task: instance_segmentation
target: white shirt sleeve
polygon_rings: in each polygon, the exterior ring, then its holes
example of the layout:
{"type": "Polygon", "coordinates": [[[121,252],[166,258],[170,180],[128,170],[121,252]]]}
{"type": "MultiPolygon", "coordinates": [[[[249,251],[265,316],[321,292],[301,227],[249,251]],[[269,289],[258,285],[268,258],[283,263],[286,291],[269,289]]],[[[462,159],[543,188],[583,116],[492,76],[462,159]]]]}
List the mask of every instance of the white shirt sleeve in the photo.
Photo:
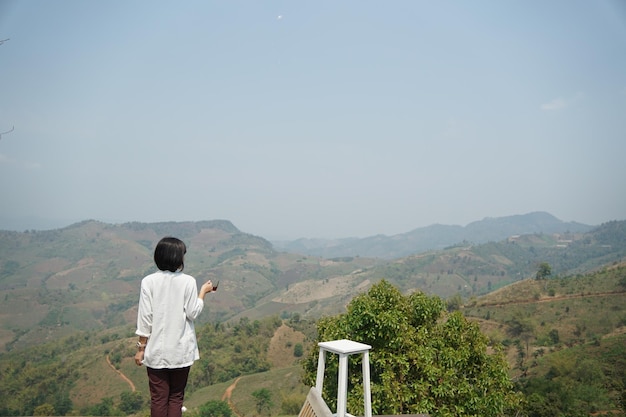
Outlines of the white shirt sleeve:
{"type": "Polygon", "coordinates": [[[145,283],[142,281],[140,292],[140,297],[138,306],[137,325],[136,335],[150,338],[152,331],[152,322],[153,316],[152,301],[152,294],[146,287],[145,283]]]}
{"type": "Polygon", "coordinates": [[[192,321],[196,319],[202,311],[204,306],[204,303],[202,299],[198,298],[198,292],[196,283],[195,279],[191,278],[187,283],[185,291],[185,313],[188,320],[192,321]]]}

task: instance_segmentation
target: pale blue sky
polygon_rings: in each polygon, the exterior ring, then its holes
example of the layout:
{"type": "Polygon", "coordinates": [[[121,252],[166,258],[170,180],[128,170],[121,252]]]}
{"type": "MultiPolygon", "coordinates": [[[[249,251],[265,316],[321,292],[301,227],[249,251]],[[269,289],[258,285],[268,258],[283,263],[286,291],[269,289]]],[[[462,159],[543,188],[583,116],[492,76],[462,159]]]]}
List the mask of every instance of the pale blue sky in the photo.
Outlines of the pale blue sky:
{"type": "Polygon", "coordinates": [[[90,218],[114,223],[228,219],[241,230],[268,238],[339,237],[402,233],[435,223],[463,225],[481,219],[546,210],[562,220],[594,224],[626,218],[626,3],[620,0],[426,1],[163,1],[0,0],[0,40],[9,39],[0,45],[0,133],[15,128],[0,139],[0,229],[59,227],[90,218]]]}

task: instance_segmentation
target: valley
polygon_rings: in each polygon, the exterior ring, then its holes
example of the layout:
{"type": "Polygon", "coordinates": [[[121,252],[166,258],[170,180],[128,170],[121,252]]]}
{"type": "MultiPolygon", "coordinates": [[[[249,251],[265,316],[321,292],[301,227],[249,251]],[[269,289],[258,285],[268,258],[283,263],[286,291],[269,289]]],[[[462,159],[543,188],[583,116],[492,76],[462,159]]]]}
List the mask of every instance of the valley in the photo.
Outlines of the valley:
{"type": "MultiPolygon", "coordinates": [[[[197,327],[202,358],[192,371],[186,404],[192,410],[209,401],[220,401],[228,391],[233,409],[242,415],[254,415],[252,391],[265,386],[275,399],[271,415],[291,414],[308,390],[301,382],[300,359],[313,349],[318,318],[344,313],[351,300],[384,278],[405,294],[417,291],[444,299],[450,312],[458,310],[478,324],[491,343],[504,347],[512,379],[522,386],[556,368],[564,376],[576,368],[574,359],[553,359],[570,352],[595,358],[597,368],[605,369],[603,347],[614,349],[615,341],[623,340],[626,321],[626,283],[624,263],[626,256],[626,223],[613,221],[582,234],[569,234],[567,247],[561,246],[562,235],[533,234],[482,244],[464,242],[441,249],[389,260],[356,256],[325,258],[278,251],[262,238],[243,233],[226,221],[183,223],[111,225],[90,221],[55,231],[4,232],[0,244],[0,324],[2,392],[13,393],[0,403],[0,415],[17,412],[27,416],[44,403],[61,412],[71,409],[84,415],[130,405],[133,399],[145,405],[147,390],[145,371],[132,362],[138,285],[141,278],[152,270],[151,247],[163,234],[179,235],[190,245],[185,269],[199,281],[220,279],[220,291],[211,295],[197,327]],[[535,279],[539,263],[549,263],[552,274],[546,279],[535,279]]],[[[611,404],[612,397],[602,396],[603,404],[611,404]]]]}

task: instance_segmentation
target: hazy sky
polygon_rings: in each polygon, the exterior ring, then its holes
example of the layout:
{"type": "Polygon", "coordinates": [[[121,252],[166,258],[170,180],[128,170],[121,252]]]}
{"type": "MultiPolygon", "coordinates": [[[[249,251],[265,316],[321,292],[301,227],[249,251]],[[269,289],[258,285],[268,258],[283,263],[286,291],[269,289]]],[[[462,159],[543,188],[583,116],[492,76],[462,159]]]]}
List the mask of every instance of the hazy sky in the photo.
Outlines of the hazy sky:
{"type": "Polygon", "coordinates": [[[463,225],[483,218],[546,211],[563,220],[593,224],[626,219],[626,4],[623,0],[401,1],[258,1],[0,0],[0,42],[0,77],[0,133],[11,130],[0,138],[0,228],[18,230],[66,225],[90,218],[112,223],[226,219],[245,232],[269,238],[342,237],[401,233],[435,223],[463,225]]]}

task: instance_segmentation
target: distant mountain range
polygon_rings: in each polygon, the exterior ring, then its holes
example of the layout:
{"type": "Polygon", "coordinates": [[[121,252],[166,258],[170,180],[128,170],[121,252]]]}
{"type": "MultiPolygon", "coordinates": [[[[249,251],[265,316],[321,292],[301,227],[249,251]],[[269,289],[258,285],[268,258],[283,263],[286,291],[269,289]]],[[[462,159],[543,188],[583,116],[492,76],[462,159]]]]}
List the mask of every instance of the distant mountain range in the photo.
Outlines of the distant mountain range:
{"type": "MultiPolygon", "coordinates": [[[[205,310],[197,323],[197,329],[232,329],[253,329],[262,319],[273,317],[296,323],[345,312],[347,304],[383,278],[405,294],[419,292],[440,297],[450,306],[463,307],[493,340],[508,340],[508,359],[518,358],[517,344],[507,331],[511,317],[523,317],[533,330],[533,339],[526,339],[526,346],[552,352],[576,342],[606,350],[609,334],[617,335],[622,347],[624,314],[623,267],[626,263],[626,220],[612,221],[594,227],[573,223],[564,223],[546,213],[484,219],[463,227],[435,225],[399,235],[343,240],[335,247],[346,250],[350,247],[361,256],[338,256],[342,252],[327,250],[328,258],[276,249],[268,240],[241,231],[227,220],[110,224],[89,220],[54,230],[0,231],[0,392],[16,394],[0,396],[0,414],[28,415],[15,404],[34,407],[57,395],[60,403],[73,400],[77,414],[82,406],[95,404],[103,398],[120,398],[129,385],[115,374],[118,369],[139,387],[145,383],[145,372],[132,361],[138,293],[142,277],[154,271],[153,250],[160,238],[169,234],[184,239],[188,248],[184,271],[195,277],[199,285],[208,279],[221,281],[218,293],[207,295],[205,310]],[[537,285],[534,278],[542,262],[551,267],[551,277],[537,285]],[[545,345],[548,332],[559,335],[558,346],[545,345]],[[366,257],[364,250],[377,251],[390,259],[366,257]],[[589,271],[599,271],[591,277],[584,277],[589,271]],[[402,250],[410,255],[395,258],[402,250]],[[494,293],[494,298],[485,299],[481,296],[494,293]]],[[[243,361],[240,350],[255,350],[261,359],[265,350],[244,331],[245,342],[219,341],[223,349],[209,351],[220,367],[224,357],[247,364],[244,372],[249,374],[249,364],[262,364],[255,355],[243,361]]],[[[273,388],[290,379],[283,374],[272,376],[264,369],[263,376],[246,382],[245,376],[236,389],[248,393],[271,380],[273,388]]],[[[208,379],[191,378],[196,387],[185,401],[189,406],[207,401],[208,379]]],[[[292,341],[279,336],[276,343],[285,346],[292,341]]],[[[526,354],[527,361],[549,363],[526,354]]],[[[312,248],[330,242],[308,241],[312,248]]],[[[240,373],[227,373],[227,378],[239,377],[240,373]]],[[[611,361],[624,355],[611,353],[611,361]]],[[[227,385],[219,386],[219,399],[227,385]]]]}
{"type": "Polygon", "coordinates": [[[201,283],[208,279],[221,279],[220,291],[210,304],[207,320],[222,322],[245,316],[262,317],[273,314],[287,316],[294,313],[313,317],[340,312],[352,297],[383,277],[406,292],[419,290],[446,298],[459,294],[465,298],[486,293],[534,274],[539,262],[549,262],[553,274],[582,273],[613,262],[622,262],[626,253],[626,221],[612,221],[595,228],[575,223],[564,223],[545,213],[481,220],[465,227],[436,225],[400,235],[347,240],[324,249],[324,256],[308,256],[306,246],[297,251],[279,250],[263,238],[242,232],[227,220],[180,222],[110,224],[89,220],[56,230],[15,232],[0,230],[0,330],[0,351],[15,349],[58,338],[78,330],[95,330],[133,323],[140,279],[154,270],[152,250],[160,238],[169,235],[182,238],[188,246],[185,270],[201,283]]]}
{"type": "Polygon", "coordinates": [[[520,235],[540,233],[547,234],[570,233],[585,233],[595,227],[575,222],[564,222],[547,212],[532,212],[532,213],[495,218],[488,218],[470,223],[466,226],[436,224],[425,227],[415,229],[409,232],[390,236],[379,235],[363,238],[350,238],[330,240],[322,239],[308,239],[304,238],[292,241],[277,241],[272,243],[276,249],[294,253],[299,253],[311,256],[319,256],[329,258],[351,256],[357,256],[387,259],[395,259],[431,250],[437,250],[464,242],[475,244],[500,241],[514,235],[520,235]]]}

